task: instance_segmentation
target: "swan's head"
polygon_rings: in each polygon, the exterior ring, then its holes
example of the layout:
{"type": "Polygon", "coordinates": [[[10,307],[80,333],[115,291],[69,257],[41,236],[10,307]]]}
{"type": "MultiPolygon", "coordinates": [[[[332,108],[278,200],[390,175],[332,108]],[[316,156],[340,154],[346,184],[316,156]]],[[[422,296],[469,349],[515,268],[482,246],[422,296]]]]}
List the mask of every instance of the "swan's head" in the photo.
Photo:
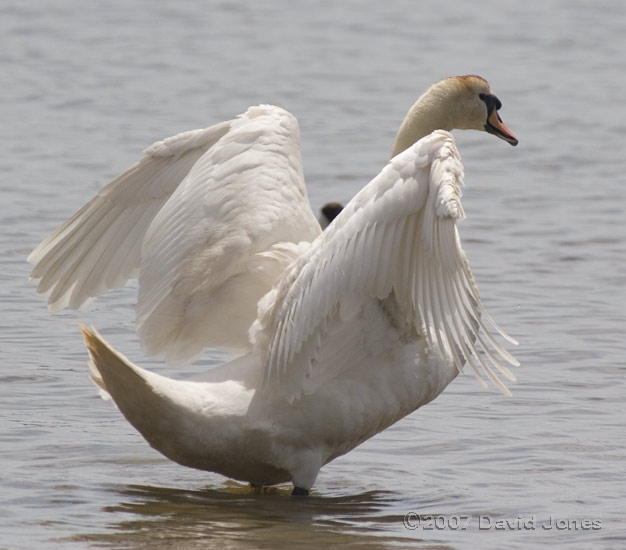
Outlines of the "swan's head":
{"type": "Polygon", "coordinates": [[[506,141],[514,146],[518,145],[518,140],[508,127],[504,124],[498,112],[502,106],[501,101],[493,94],[487,81],[481,77],[473,75],[446,78],[432,87],[440,86],[453,114],[453,128],[464,129],[473,129],[490,133],[506,141]]]}
{"type": "Polygon", "coordinates": [[[493,94],[487,81],[481,77],[473,75],[466,75],[446,78],[432,85],[417,101],[410,110],[402,124],[397,136],[392,155],[392,157],[409,147],[418,140],[436,130],[471,129],[488,132],[515,146],[519,141],[503,122],[498,112],[502,105],[501,101],[493,94]]]}

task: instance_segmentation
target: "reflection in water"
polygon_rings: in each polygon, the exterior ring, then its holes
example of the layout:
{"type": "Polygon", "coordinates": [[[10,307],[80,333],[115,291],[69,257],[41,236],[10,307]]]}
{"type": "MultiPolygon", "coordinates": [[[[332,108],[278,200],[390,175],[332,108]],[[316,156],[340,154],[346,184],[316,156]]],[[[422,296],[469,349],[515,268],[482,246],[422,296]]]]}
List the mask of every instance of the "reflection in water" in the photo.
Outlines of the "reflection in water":
{"type": "Polygon", "coordinates": [[[69,539],[74,542],[86,542],[102,547],[120,548],[183,549],[207,548],[214,545],[226,549],[250,547],[263,548],[320,548],[326,545],[332,548],[403,548],[410,547],[449,550],[450,546],[415,539],[408,532],[406,537],[396,535],[402,528],[402,515],[387,515],[383,512],[393,500],[391,492],[373,491],[351,496],[326,497],[314,495],[302,498],[290,496],[291,487],[255,489],[230,481],[227,486],[218,490],[210,488],[201,491],[149,486],[125,486],[112,489],[122,498],[120,504],[105,508],[113,517],[110,532],[78,535],[69,539]],[[388,534],[381,530],[381,525],[390,525],[388,534]]]}

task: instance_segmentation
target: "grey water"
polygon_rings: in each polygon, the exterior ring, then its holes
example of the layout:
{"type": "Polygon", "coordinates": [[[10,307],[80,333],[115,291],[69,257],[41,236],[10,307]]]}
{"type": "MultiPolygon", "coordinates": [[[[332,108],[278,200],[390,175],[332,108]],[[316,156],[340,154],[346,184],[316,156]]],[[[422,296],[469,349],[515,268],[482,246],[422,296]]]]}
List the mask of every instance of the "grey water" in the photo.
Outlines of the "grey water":
{"type": "Polygon", "coordinates": [[[626,4],[621,0],[484,1],[268,1],[253,3],[201,0],[154,1],[4,0],[0,8],[0,490],[0,549],[63,548],[195,549],[200,548],[519,548],[604,549],[626,547],[626,289],[626,100],[626,4]],[[93,324],[134,362],[172,376],[201,372],[225,358],[209,350],[197,363],[173,373],[141,353],[134,330],[134,286],[112,292],[81,310],[51,315],[29,281],[28,252],[112,178],[139,159],[144,148],[160,138],[230,118],[254,104],[273,102],[298,116],[310,199],[315,210],[328,200],[346,201],[384,166],[402,116],[425,87],[444,76],[470,73],[483,75],[503,102],[502,118],[521,140],[516,149],[484,133],[456,132],[465,167],[464,219],[459,231],[488,311],[521,344],[513,350],[521,364],[509,399],[490,387],[485,391],[468,372],[456,380],[437,400],[322,469],[310,499],[293,500],[284,486],[258,495],[242,484],[173,464],[151,449],[111,404],[101,400],[90,382],[78,322],[93,324]]]}

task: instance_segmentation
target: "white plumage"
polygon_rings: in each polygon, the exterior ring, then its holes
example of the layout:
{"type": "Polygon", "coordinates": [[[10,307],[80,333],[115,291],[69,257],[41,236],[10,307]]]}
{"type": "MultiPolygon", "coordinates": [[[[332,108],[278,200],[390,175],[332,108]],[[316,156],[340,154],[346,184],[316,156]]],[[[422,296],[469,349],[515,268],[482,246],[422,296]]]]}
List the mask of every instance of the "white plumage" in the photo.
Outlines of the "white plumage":
{"type": "MultiPolygon", "coordinates": [[[[350,363],[345,361],[334,362],[326,356],[334,341],[340,344],[352,334],[367,331],[368,318],[362,328],[358,315],[366,299],[384,304],[392,299],[394,329],[413,335],[425,335],[428,344],[450,353],[458,370],[468,360],[478,375],[474,356],[485,372],[504,392],[509,392],[482,359],[475,346],[478,328],[482,327],[492,346],[508,361],[515,363],[511,356],[491,338],[481,318],[484,310],[465,255],[460,245],[455,222],[463,216],[461,204],[462,165],[451,134],[436,130],[407,153],[394,157],[384,170],[347,205],[327,231],[304,253],[264,300],[271,304],[256,322],[255,329],[262,335],[270,335],[269,341],[261,346],[267,349],[267,382],[280,386],[289,400],[296,399],[304,388],[317,389],[316,369],[332,370],[334,375],[350,363]]],[[[514,376],[492,355],[497,369],[512,381],[514,376]]],[[[479,337],[480,347],[489,354],[489,349],[479,337]]]]}
{"type": "Polygon", "coordinates": [[[170,138],[151,147],[145,159],[106,187],[96,198],[33,252],[33,278],[40,279],[39,290],[50,293],[51,307],[76,306],[139,272],[138,333],[147,350],[173,358],[190,358],[207,345],[246,349],[244,355],[207,373],[201,381],[175,381],[138,368],[106,344],[96,332],[83,328],[95,382],[111,395],[125,416],[155,448],[179,463],[263,485],[292,481],[299,492],[309,490],[322,466],[436,397],[468,362],[480,380],[483,371],[505,394],[509,391],[497,376],[515,379],[503,363],[519,364],[489,333],[490,328],[507,338],[486,314],[455,226],[464,215],[461,203],[462,165],[450,128],[483,129],[515,145],[517,140],[497,115],[500,104],[481,77],[452,77],[434,85],[418,101],[403,122],[390,163],[352,199],[323,233],[309,208],[302,176],[297,123],[285,110],[268,106],[254,107],[233,121],[170,138]]]}
{"type": "Polygon", "coordinates": [[[322,231],[309,205],[302,170],[299,131],[296,119],[283,109],[270,106],[253,107],[238,118],[206,129],[186,132],[157,143],[147,149],[145,158],[105,187],[91,202],[35,249],[28,258],[35,265],[30,279],[39,282],[37,292],[49,296],[50,309],[56,311],[68,306],[76,308],[93,298],[138,276],[137,330],[145,351],[173,362],[189,361],[207,346],[243,351],[249,349],[248,329],[256,316],[256,303],[271,287],[277,277],[298,252],[297,242],[312,240],[322,231]]]}

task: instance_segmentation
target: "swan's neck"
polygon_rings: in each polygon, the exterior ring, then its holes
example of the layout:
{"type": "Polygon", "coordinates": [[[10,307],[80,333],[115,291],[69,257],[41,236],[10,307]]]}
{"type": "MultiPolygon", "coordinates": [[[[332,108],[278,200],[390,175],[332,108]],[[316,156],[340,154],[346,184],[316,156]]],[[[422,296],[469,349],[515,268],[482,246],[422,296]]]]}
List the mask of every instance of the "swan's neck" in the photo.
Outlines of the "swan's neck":
{"type": "Polygon", "coordinates": [[[406,149],[422,138],[439,129],[449,131],[455,128],[462,128],[467,127],[462,122],[462,109],[458,102],[459,86],[451,79],[446,79],[433,85],[416,101],[407,114],[402,123],[398,132],[391,156],[393,157],[406,149]]]}

